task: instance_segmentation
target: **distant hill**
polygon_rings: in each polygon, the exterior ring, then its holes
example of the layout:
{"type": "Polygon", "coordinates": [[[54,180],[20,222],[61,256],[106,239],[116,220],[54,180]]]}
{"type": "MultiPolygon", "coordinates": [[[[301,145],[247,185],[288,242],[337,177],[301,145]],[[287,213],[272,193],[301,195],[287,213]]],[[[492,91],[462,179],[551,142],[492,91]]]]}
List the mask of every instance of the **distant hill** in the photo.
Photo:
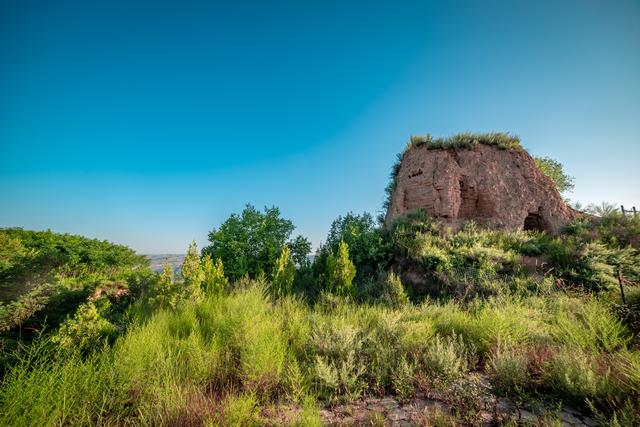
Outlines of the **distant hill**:
{"type": "Polygon", "coordinates": [[[183,263],[185,258],[185,254],[154,254],[152,255],[142,255],[149,259],[151,269],[156,272],[161,272],[162,270],[164,261],[167,261],[173,268],[174,274],[181,274],[181,267],[183,263]]]}

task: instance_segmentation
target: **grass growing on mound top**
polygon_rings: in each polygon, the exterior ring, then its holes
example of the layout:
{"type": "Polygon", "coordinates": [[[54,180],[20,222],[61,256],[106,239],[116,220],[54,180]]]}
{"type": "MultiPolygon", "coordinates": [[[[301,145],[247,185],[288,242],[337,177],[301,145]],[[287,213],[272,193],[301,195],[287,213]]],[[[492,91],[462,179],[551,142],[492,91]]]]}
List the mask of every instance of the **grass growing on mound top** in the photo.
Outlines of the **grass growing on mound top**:
{"type": "Polygon", "coordinates": [[[446,137],[434,138],[430,135],[418,136],[411,136],[407,149],[425,147],[429,149],[464,148],[473,148],[478,145],[486,145],[495,146],[501,149],[509,149],[522,150],[519,137],[508,133],[501,132],[479,133],[473,133],[465,132],[446,137]]]}

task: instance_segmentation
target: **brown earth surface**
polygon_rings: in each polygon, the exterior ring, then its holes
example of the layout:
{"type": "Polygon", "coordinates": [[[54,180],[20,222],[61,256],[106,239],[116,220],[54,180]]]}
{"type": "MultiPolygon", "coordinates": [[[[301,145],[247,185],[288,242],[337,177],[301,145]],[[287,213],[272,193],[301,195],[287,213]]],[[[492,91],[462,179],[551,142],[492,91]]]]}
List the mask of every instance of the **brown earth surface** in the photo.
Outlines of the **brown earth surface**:
{"type": "Polygon", "coordinates": [[[503,149],[493,146],[480,144],[472,148],[449,148],[429,149],[425,146],[410,148],[403,156],[386,216],[386,223],[415,209],[424,209],[428,215],[438,218],[447,226],[458,230],[467,220],[473,220],[485,227],[511,230],[532,229],[556,232],[577,214],[564,202],[553,182],[538,169],[533,158],[525,150],[503,149]]]}

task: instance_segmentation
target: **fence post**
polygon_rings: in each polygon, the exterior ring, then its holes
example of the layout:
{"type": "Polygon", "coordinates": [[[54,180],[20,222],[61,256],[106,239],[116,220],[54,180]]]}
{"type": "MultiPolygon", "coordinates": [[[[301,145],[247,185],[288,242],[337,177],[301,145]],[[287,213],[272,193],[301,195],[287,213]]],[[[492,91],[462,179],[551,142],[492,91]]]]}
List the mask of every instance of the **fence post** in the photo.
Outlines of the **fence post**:
{"type": "Polygon", "coordinates": [[[636,207],[634,205],[632,208],[634,218],[635,217],[637,213],[636,211],[636,207]]]}
{"type": "Polygon", "coordinates": [[[620,208],[623,215],[625,215],[625,210],[623,205],[621,205],[620,208]]]}
{"type": "Polygon", "coordinates": [[[626,305],[626,301],[623,286],[623,280],[621,270],[621,269],[618,265],[617,274],[619,283],[621,294],[622,301],[624,305],[626,305]]]}

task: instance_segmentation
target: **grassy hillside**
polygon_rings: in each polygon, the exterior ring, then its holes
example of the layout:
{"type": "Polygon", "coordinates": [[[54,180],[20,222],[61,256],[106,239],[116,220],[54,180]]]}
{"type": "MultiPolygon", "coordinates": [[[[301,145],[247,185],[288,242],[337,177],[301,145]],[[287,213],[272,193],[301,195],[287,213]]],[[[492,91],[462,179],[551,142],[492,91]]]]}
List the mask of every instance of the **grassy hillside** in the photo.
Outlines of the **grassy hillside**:
{"type": "MultiPolygon", "coordinates": [[[[419,211],[387,228],[378,228],[368,214],[338,217],[312,265],[293,262],[285,243],[290,235],[278,229],[263,239],[283,249],[260,259],[269,272],[246,265],[246,275],[232,282],[224,277],[224,260],[234,252],[216,251],[218,238],[232,248],[254,240],[253,231],[240,226],[209,234],[212,244],[201,258],[193,244],[185,256],[182,279],[175,280],[170,266],[143,285],[119,330],[100,312],[82,309],[66,320],[57,332],[36,339],[7,369],[0,392],[0,415],[4,425],[319,425],[340,408],[342,420],[355,420],[349,412],[376,397],[388,397],[402,405],[421,399],[437,402],[444,410],[425,410],[410,421],[421,425],[514,424],[533,420],[540,425],[557,425],[570,406],[578,417],[612,425],[637,425],[640,420],[640,358],[637,321],[640,306],[638,241],[640,220],[616,214],[578,219],[559,236],[530,232],[481,231],[472,223],[453,234],[419,211]],[[621,300],[618,276],[623,277],[626,303],[621,300]]],[[[393,420],[396,403],[368,411],[364,423],[375,426],[393,420]]]]}
{"type": "Polygon", "coordinates": [[[73,235],[15,229],[0,229],[0,338],[3,360],[13,360],[14,353],[20,344],[28,343],[32,338],[53,332],[80,308],[87,312],[96,310],[96,315],[113,325],[122,324],[125,309],[136,297],[144,282],[153,279],[146,260],[127,247],[73,235]]]}

